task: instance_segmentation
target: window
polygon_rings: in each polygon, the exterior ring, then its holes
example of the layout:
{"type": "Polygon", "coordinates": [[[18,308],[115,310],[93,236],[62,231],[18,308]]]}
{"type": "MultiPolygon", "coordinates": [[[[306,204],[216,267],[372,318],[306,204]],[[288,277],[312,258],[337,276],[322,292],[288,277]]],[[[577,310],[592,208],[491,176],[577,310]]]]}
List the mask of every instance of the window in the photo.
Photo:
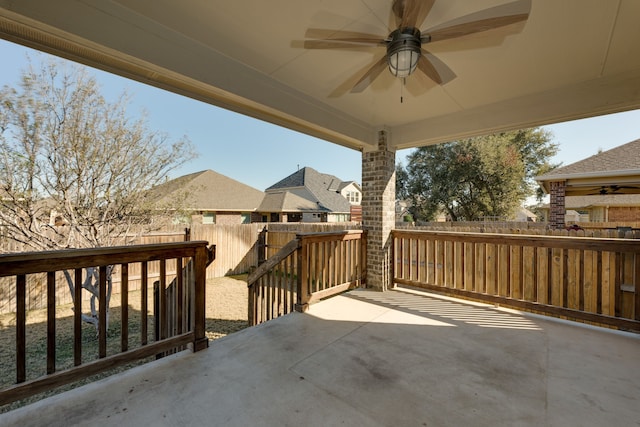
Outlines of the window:
{"type": "Polygon", "coordinates": [[[242,213],[241,216],[241,224],[250,224],[251,222],[251,214],[249,213],[242,213]]]}
{"type": "Polygon", "coordinates": [[[203,215],[202,223],[205,224],[215,224],[216,222],[216,217],[215,213],[209,212],[204,212],[203,215]]]}
{"type": "Polygon", "coordinates": [[[345,196],[350,203],[359,203],[360,201],[360,193],[356,191],[347,191],[345,196]]]}

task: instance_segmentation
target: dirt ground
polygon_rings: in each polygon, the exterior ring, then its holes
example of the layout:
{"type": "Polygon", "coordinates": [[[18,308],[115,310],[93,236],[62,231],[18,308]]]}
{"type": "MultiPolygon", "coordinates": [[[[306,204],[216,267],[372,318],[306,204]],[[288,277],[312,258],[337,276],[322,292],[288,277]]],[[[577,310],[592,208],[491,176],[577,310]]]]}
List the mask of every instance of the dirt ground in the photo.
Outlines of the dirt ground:
{"type": "Polygon", "coordinates": [[[247,327],[248,325],[248,293],[246,281],[246,274],[241,276],[234,276],[214,278],[207,281],[206,298],[206,334],[209,339],[216,339],[247,327]]]}

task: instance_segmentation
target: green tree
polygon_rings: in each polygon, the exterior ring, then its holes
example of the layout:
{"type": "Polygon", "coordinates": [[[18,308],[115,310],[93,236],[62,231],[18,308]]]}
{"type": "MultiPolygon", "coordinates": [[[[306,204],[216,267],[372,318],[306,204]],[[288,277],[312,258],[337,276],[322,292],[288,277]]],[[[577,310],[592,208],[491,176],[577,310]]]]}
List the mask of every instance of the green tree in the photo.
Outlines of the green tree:
{"type": "MultiPolygon", "coordinates": [[[[128,98],[124,93],[114,102],[109,102],[101,93],[95,78],[84,67],[68,65],[58,59],[41,65],[37,70],[31,65],[23,72],[20,84],[15,87],[4,86],[0,91],[0,222],[3,238],[16,242],[26,250],[46,250],[108,246],[128,243],[130,232],[147,230],[161,212],[146,199],[150,188],[165,181],[168,173],[195,156],[191,143],[185,138],[171,142],[165,134],[150,130],[144,117],[134,119],[127,114],[128,98]]],[[[98,269],[86,269],[83,286],[91,295],[91,315],[83,316],[87,322],[96,324],[95,302],[98,297],[98,269]]],[[[70,274],[66,277],[72,296],[74,284],[70,274]]],[[[106,279],[111,289],[111,275],[106,279]]]]}
{"type": "Polygon", "coordinates": [[[534,192],[533,177],[552,168],[548,160],[557,152],[557,145],[551,142],[551,134],[543,129],[535,128],[490,135],[418,148],[409,155],[407,166],[397,165],[396,169],[398,197],[410,201],[412,214],[418,220],[432,220],[442,211],[452,220],[477,220],[483,217],[508,217],[520,206],[523,200],[534,192]]]}

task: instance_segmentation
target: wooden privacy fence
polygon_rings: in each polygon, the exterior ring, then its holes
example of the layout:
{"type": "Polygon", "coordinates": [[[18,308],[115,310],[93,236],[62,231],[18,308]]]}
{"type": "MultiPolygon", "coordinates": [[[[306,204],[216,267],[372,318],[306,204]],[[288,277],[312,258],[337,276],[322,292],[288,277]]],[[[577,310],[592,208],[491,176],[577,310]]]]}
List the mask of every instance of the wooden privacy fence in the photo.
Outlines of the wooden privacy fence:
{"type": "MultiPolygon", "coordinates": [[[[191,343],[194,352],[208,347],[208,341],[205,335],[205,270],[208,258],[207,241],[190,242],[39,252],[5,255],[0,255],[0,277],[14,277],[16,285],[15,352],[15,385],[0,389],[0,405],[4,404],[84,378],[97,373],[191,343]],[[150,263],[159,263],[160,284],[167,284],[167,262],[174,261],[178,277],[182,277],[183,260],[190,260],[194,267],[190,282],[185,284],[191,296],[188,307],[183,306],[182,311],[191,310],[191,320],[181,333],[149,343],[147,330],[148,326],[148,272],[150,263]],[[73,337],[72,341],[73,367],[61,370],[56,366],[64,350],[57,341],[56,328],[57,317],[56,272],[69,269],[75,284],[73,315],[73,337]],[[97,333],[98,348],[96,360],[83,363],[82,312],[82,285],[86,267],[99,267],[99,305],[97,333]],[[32,338],[27,342],[28,331],[32,325],[27,325],[26,300],[26,285],[29,275],[46,273],[46,336],[43,343],[32,338]],[[120,340],[119,351],[107,355],[107,310],[106,285],[107,268],[114,265],[119,266],[122,291],[120,295],[120,340]],[[141,269],[139,342],[133,346],[129,336],[130,323],[129,276],[130,267],[138,263],[141,269]],[[28,374],[27,353],[32,350],[26,346],[28,342],[37,347],[46,346],[46,375],[31,379],[28,374]]],[[[159,315],[163,324],[162,315],[170,311],[165,310],[159,315]]],[[[5,334],[8,327],[2,327],[5,334]]]]}
{"type": "Polygon", "coordinates": [[[628,239],[608,239],[577,237],[537,236],[393,230],[394,282],[442,292],[452,295],[588,322],[624,329],[640,331],[640,241],[628,239]]]}
{"type": "Polygon", "coordinates": [[[249,325],[255,325],[294,311],[303,311],[313,302],[364,284],[366,275],[366,234],[361,230],[351,231],[299,234],[285,245],[273,256],[269,258],[248,277],[249,297],[248,305],[249,325]]]}

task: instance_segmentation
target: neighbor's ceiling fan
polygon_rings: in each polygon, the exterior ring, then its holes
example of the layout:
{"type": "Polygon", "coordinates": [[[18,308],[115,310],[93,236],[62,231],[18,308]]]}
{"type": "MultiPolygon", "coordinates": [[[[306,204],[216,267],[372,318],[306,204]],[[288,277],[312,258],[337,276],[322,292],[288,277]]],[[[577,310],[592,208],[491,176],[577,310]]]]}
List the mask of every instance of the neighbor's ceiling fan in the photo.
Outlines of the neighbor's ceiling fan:
{"type": "Polygon", "coordinates": [[[417,69],[438,84],[445,84],[456,77],[455,73],[443,62],[423,47],[423,45],[456,38],[506,26],[527,20],[531,7],[531,0],[519,0],[470,14],[437,26],[423,30],[419,29],[429,13],[436,0],[393,0],[392,11],[397,28],[384,38],[377,35],[355,32],[312,28],[307,30],[306,37],[314,40],[306,40],[303,45],[306,49],[341,49],[369,47],[386,47],[386,54],[370,67],[351,89],[352,93],[362,92],[388,67],[392,75],[405,79],[417,69]]]}
{"type": "Polygon", "coordinates": [[[640,187],[636,186],[627,186],[612,185],[608,186],[603,186],[596,192],[589,194],[592,195],[597,195],[595,194],[604,195],[630,194],[636,194],[640,193],[640,187]]]}

